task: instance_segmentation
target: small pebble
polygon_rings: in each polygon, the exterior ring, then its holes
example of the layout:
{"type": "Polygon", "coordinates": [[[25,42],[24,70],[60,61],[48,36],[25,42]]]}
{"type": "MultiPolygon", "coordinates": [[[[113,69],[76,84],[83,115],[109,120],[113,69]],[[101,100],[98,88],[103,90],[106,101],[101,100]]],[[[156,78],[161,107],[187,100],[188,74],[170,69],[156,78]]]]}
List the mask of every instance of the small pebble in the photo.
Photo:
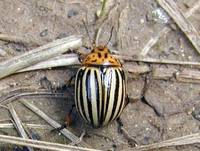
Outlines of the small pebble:
{"type": "Polygon", "coordinates": [[[6,51],[0,48],[0,56],[6,56],[7,52],[6,54],[6,51]]]}
{"type": "Polygon", "coordinates": [[[151,12],[150,12],[146,15],[147,21],[152,21],[157,23],[166,24],[169,22],[170,18],[166,12],[161,8],[157,8],[155,9],[151,12]]]}
{"type": "Polygon", "coordinates": [[[141,19],[140,22],[142,24],[146,21],[143,19],[141,19]]]}
{"type": "Polygon", "coordinates": [[[40,34],[40,37],[44,37],[48,35],[48,29],[43,30],[40,34]]]}
{"type": "Polygon", "coordinates": [[[48,80],[47,77],[44,77],[40,79],[40,86],[45,89],[47,89],[51,91],[52,89],[52,85],[51,81],[48,80]]]}
{"type": "Polygon", "coordinates": [[[39,6],[39,10],[47,13],[48,12],[48,8],[43,6],[39,6]]]}
{"type": "Polygon", "coordinates": [[[138,40],[139,38],[136,36],[133,37],[134,40],[138,40]]]}
{"type": "Polygon", "coordinates": [[[192,56],[188,56],[188,59],[191,60],[192,58],[192,56]]]}
{"type": "Polygon", "coordinates": [[[200,121],[200,110],[198,109],[194,110],[193,110],[191,114],[192,114],[192,115],[195,119],[200,121]]]}
{"type": "Polygon", "coordinates": [[[67,16],[69,17],[67,18],[70,18],[74,16],[78,15],[78,11],[73,9],[70,9],[68,12],[67,16]]]}
{"type": "Polygon", "coordinates": [[[146,128],[146,131],[150,131],[150,128],[146,128]]]}

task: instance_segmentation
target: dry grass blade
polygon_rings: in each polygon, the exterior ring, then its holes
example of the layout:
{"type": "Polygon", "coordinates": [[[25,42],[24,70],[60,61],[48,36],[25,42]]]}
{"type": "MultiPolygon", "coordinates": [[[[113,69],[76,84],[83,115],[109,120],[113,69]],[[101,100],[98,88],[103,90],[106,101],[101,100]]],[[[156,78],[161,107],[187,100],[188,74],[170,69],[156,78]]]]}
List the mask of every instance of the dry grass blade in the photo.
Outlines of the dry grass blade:
{"type": "Polygon", "coordinates": [[[97,15],[99,18],[104,17],[109,13],[109,11],[111,8],[116,2],[115,0],[102,0],[101,9],[102,10],[97,11],[97,15]]]}
{"type": "MultiPolygon", "coordinates": [[[[37,107],[30,103],[26,101],[22,100],[21,102],[28,108],[31,110],[43,119],[53,127],[56,128],[61,127],[61,125],[52,119],[39,109],[37,107]]],[[[80,139],[68,130],[65,128],[60,131],[63,135],[69,139],[74,143],[75,143],[80,139]]],[[[83,141],[81,141],[80,144],[81,145],[84,147],[91,147],[83,141]]]]}
{"type": "Polygon", "coordinates": [[[145,56],[153,46],[155,44],[156,44],[158,40],[159,40],[161,36],[167,34],[171,29],[168,27],[164,27],[166,28],[162,28],[164,29],[160,31],[156,36],[151,38],[147,43],[142,50],[140,55],[145,56]]]}
{"type": "Polygon", "coordinates": [[[67,145],[59,144],[57,143],[53,143],[42,141],[33,140],[29,139],[25,139],[17,137],[11,136],[0,135],[0,142],[3,143],[15,144],[17,145],[28,146],[41,149],[56,151],[73,151],[71,150],[76,151],[100,151],[98,150],[86,148],[78,147],[67,145]]]}
{"type": "MultiPolygon", "coordinates": [[[[23,138],[28,139],[28,136],[25,131],[22,125],[21,121],[18,116],[13,106],[12,105],[11,103],[9,106],[9,111],[12,116],[13,120],[14,120],[16,128],[18,132],[21,136],[23,138]]],[[[28,147],[28,149],[29,151],[33,151],[34,150],[30,147],[28,147]]]]}
{"type": "MultiPolygon", "coordinates": [[[[159,34],[154,37],[151,38],[144,47],[141,52],[141,55],[144,56],[148,53],[151,48],[156,44],[160,37],[161,37],[171,31],[171,29],[167,27],[164,27],[159,33],[159,34]]],[[[193,7],[191,8],[184,14],[186,18],[190,17],[195,11],[199,9],[200,5],[200,0],[199,1],[195,3],[193,7]]]]}
{"type": "Polygon", "coordinates": [[[19,98],[28,96],[29,97],[33,97],[31,96],[38,97],[43,97],[60,98],[65,98],[64,94],[62,93],[55,93],[51,92],[48,90],[43,89],[39,89],[28,87],[29,88],[23,87],[25,88],[20,88],[9,91],[5,93],[4,92],[2,96],[0,96],[0,105],[5,105],[12,102],[13,101],[19,98]]]}
{"type": "MultiPolygon", "coordinates": [[[[51,129],[52,127],[48,125],[34,124],[32,124],[22,123],[23,126],[25,124],[28,128],[41,129],[51,129]]],[[[14,127],[13,123],[1,123],[0,126],[1,129],[6,128],[4,129],[14,128],[14,127]]]]}
{"type": "MultiPolygon", "coordinates": [[[[19,71],[20,72],[30,71],[34,70],[50,68],[58,67],[62,66],[79,65],[78,58],[79,57],[75,54],[67,54],[60,56],[37,64],[19,71]]],[[[133,56],[115,55],[118,58],[125,61],[132,62],[143,62],[159,64],[166,64],[183,65],[196,66],[200,66],[200,63],[198,62],[179,61],[175,60],[161,59],[156,59],[147,57],[137,56],[133,56]]],[[[144,65],[136,65],[129,63],[124,63],[125,70],[131,73],[138,74],[142,74],[150,71],[149,67],[147,67],[144,65]]]]}
{"type": "Polygon", "coordinates": [[[186,19],[184,15],[181,11],[177,5],[174,1],[175,0],[157,0],[158,2],[163,8],[173,19],[180,28],[185,34],[193,45],[200,55],[200,44],[199,46],[200,40],[200,36],[198,32],[195,28],[190,22],[190,21],[186,19]]]}
{"type": "Polygon", "coordinates": [[[177,146],[183,145],[187,145],[191,144],[200,143],[200,133],[196,133],[196,134],[187,135],[185,136],[172,139],[168,140],[158,143],[151,144],[149,145],[139,146],[134,149],[138,151],[142,151],[156,149],[164,147],[177,146]]]}
{"type": "Polygon", "coordinates": [[[29,67],[23,69],[18,71],[19,72],[33,71],[34,70],[44,69],[65,66],[74,65],[79,64],[78,55],[76,54],[63,54],[65,55],[61,55],[51,59],[44,61],[41,62],[29,67]]]}
{"type": "Polygon", "coordinates": [[[176,76],[177,81],[182,82],[198,83],[200,83],[200,79],[199,74],[200,76],[200,71],[191,69],[182,69],[184,70],[180,72],[176,72],[175,76],[176,76]]]}
{"type": "Polygon", "coordinates": [[[57,40],[54,41],[48,44],[42,46],[38,48],[32,50],[19,56],[14,57],[9,60],[0,63],[0,79],[5,77],[16,72],[17,71],[30,66],[37,63],[42,61],[47,60],[54,57],[59,55],[65,52],[70,48],[76,48],[82,45],[82,41],[80,36],[71,36],[69,37],[57,40]]]}
{"type": "Polygon", "coordinates": [[[116,55],[116,57],[118,57],[120,59],[131,62],[145,62],[149,63],[162,64],[167,64],[182,65],[196,66],[200,66],[200,62],[196,62],[184,61],[173,60],[163,59],[157,59],[148,57],[136,56],[128,56],[116,55]]]}

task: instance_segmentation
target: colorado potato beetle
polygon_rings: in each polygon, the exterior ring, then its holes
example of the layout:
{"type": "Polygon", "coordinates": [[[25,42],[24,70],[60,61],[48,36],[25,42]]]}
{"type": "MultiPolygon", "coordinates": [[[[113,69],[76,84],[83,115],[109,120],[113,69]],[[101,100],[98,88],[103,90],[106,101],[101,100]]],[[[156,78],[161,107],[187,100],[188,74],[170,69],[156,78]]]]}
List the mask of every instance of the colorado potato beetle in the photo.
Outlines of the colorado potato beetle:
{"type": "Polygon", "coordinates": [[[88,123],[94,127],[98,127],[105,126],[119,117],[127,103],[126,102],[126,89],[125,74],[124,70],[120,61],[111,54],[109,49],[105,46],[97,46],[99,47],[94,47],[91,51],[85,58],[82,62],[82,66],[78,71],[76,75],[75,84],[75,102],[76,108],[82,118],[88,123]]]}

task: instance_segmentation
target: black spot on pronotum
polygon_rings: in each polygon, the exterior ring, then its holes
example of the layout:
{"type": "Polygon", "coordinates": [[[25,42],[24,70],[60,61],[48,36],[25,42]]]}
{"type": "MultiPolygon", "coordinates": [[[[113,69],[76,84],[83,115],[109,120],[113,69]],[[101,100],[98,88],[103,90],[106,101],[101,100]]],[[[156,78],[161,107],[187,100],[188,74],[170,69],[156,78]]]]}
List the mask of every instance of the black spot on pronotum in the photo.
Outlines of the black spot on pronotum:
{"type": "Polygon", "coordinates": [[[105,53],[104,56],[106,59],[108,57],[108,53],[105,53]]]}
{"type": "Polygon", "coordinates": [[[96,62],[98,60],[96,59],[94,60],[90,61],[92,62],[96,62]]]}
{"type": "Polygon", "coordinates": [[[102,57],[100,52],[99,54],[98,52],[98,57],[101,58],[102,57]]]}

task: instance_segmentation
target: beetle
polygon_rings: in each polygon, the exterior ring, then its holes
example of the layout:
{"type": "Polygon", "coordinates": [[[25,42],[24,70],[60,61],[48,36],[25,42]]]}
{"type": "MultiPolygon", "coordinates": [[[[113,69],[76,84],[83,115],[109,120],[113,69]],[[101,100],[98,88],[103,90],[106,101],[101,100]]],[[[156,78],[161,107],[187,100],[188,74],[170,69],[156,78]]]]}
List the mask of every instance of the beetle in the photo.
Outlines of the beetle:
{"type": "Polygon", "coordinates": [[[109,49],[105,46],[101,46],[94,47],[91,51],[83,60],[81,64],[82,65],[78,70],[75,81],[75,105],[78,112],[83,119],[89,124],[96,128],[101,127],[107,125],[118,118],[122,112],[127,103],[126,96],[126,82],[125,73],[122,65],[118,59],[111,54],[109,49]]]}

